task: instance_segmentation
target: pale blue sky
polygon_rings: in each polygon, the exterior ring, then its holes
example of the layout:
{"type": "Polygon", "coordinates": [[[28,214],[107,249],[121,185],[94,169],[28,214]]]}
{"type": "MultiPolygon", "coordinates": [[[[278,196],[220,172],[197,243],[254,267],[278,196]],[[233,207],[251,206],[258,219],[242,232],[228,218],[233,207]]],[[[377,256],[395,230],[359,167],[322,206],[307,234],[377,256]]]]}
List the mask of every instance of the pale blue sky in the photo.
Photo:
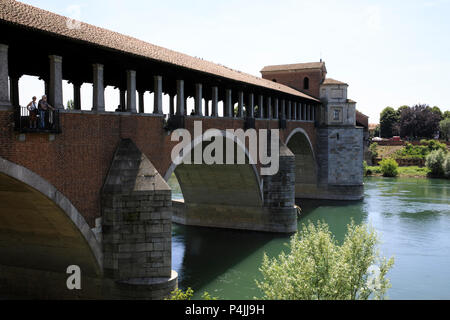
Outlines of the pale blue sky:
{"type": "MultiPolygon", "coordinates": [[[[94,1],[27,0],[23,2],[98,26],[136,37],[142,40],[259,76],[259,71],[266,65],[317,61],[322,57],[327,64],[328,76],[349,83],[349,97],[358,102],[357,108],[371,117],[370,122],[378,122],[380,110],[389,105],[396,107],[405,104],[426,103],[432,106],[437,105],[443,110],[450,110],[450,0],[375,1],[287,0],[268,1],[262,0],[208,0],[178,1],[98,0],[94,1]]],[[[21,101],[39,93],[29,91],[34,86],[30,84],[29,89],[22,88],[21,101]]],[[[117,105],[118,97],[107,91],[107,103],[117,105]]],[[[83,101],[91,99],[86,86],[83,90],[83,101]]],[[[65,86],[64,99],[72,98],[69,87],[65,86]]]]}

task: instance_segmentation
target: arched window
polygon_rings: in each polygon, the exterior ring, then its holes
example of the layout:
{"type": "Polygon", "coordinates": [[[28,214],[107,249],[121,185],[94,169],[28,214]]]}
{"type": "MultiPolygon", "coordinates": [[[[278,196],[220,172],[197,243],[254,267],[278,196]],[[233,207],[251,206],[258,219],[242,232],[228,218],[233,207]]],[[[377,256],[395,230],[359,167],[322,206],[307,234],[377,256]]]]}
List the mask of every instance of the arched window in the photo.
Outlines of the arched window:
{"type": "Polygon", "coordinates": [[[310,89],[309,88],[309,78],[307,77],[304,78],[303,88],[306,90],[310,89]]]}

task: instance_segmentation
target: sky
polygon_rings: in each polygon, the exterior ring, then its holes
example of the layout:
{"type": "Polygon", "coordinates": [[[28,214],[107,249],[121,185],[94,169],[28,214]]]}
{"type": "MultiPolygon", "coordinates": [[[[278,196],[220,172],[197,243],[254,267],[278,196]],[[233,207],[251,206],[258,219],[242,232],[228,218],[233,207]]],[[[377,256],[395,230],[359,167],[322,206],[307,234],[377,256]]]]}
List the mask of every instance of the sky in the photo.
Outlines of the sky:
{"type": "MultiPolygon", "coordinates": [[[[450,110],[450,18],[450,0],[356,0],[307,0],[216,0],[166,1],[142,0],[69,0],[26,0],[22,2],[88,23],[122,33],[164,47],[217,63],[260,77],[260,70],[267,65],[320,61],[321,57],[326,62],[328,77],[349,83],[348,96],[357,102],[357,109],[370,117],[370,123],[378,123],[381,110],[388,106],[396,107],[421,103],[440,107],[443,111],[450,110]]],[[[24,76],[21,81],[20,103],[23,105],[44,86],[24,76]]],[[[107,109],[114,110],[118,103],[118,93],[109,88],[105,92],[107,109]]],[[[83,109],[89,109],[92,104],[92,93],[88,84],[82,87],[83,109]]],[[[64,102],[72,98],[71,86],[64,84],[64,102]]],[[[146,102],[152,98],[148,94],[146,102]]]]}

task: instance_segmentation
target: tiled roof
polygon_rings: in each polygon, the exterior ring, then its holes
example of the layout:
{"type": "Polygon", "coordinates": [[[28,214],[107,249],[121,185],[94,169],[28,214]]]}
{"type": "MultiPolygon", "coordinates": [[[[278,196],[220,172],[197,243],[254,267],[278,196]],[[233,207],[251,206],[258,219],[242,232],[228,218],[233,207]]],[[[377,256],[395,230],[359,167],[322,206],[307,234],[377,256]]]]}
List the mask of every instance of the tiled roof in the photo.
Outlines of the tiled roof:
{"type": "Polygon", "coordinates": [[[231,69],[227,67],[154,45],[125,35],[88,24],[80,22],[79,28],[69,28],[68,25],[69,18],[13,0],[0,0],[0,19],[13,24],[52,33],[75,40],[80,40],[92,44],[158,61],[172,64],[181,67],[210,74],[221,77],[273,90],[292,95],[317,101],[317,99],[300,92],[287,86],[231,69]]]}
{"type": "Polygon", "coordinates": [[[304,63],[292,64],[278,65],[266,66],[260,71],[263,72],[284,71],[304,70],[307,69],[321,69],[325,66],[325,62],[312,62],[310,63],[304,63]]]}
{"type": "Polygon", "coordinates": [[[348,84],[331,78],[326,78],[322,84],[325,85],[333,85],[331,84],[338,85],[348,85],[348,84]]]}

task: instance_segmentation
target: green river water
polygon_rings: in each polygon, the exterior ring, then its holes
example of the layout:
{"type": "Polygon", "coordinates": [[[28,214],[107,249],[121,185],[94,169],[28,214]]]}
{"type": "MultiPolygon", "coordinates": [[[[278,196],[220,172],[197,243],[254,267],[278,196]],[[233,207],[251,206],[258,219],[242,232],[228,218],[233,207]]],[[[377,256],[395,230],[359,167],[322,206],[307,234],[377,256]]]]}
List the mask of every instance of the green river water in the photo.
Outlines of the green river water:
{"type": "MultiPolygon", "coordinates": [[[[357,202],[304,201],[299,203],[303,210],[303,215],[299,220],[299,225],[311,221],[325,220],[329,225],[330,229],[338,240],[342,240],[348,223],[353,219],[358,223],[369,223],[375,228],[382,241],[380,248],[381,254],[387,257],[395,256],[395,265],[388,275],[393,287],[388,292],[388,299],[450,299],[450,184],[448,180],[427,179],[375,178],[365,179],[365,200],[357,202]]],[[[180,226],[173,224],[173,269],[179,273],[179,288],[193,287],[197,298],[205,291],[220,299],[251,299],[262,296],[255,283],[255,279],[262,279],[259,270],[264,252],[274,257],[287,248],[290,236],[252,232],[180,226]]],[[[183,198],[175,180],[168,181],[174,189],[174,198],[183,198]]]]}

